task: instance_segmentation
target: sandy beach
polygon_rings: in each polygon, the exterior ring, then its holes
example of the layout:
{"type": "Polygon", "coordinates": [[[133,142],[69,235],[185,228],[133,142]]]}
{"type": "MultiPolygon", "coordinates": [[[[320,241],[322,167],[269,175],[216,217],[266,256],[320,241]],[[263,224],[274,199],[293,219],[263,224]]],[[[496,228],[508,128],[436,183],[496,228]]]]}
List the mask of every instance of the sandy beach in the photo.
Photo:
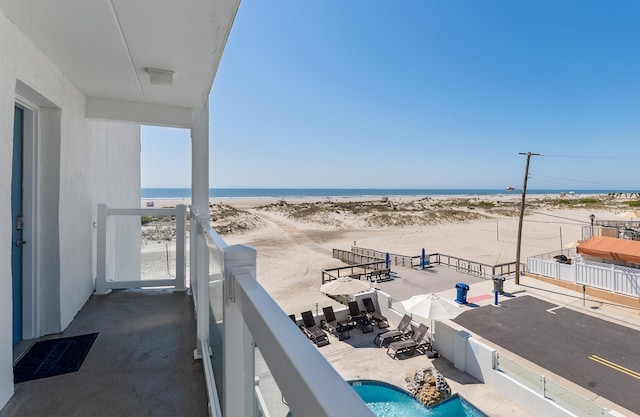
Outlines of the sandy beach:
{"type": "MultiPolygon", "coordinates": [[[[294,198],[284,200],[269,198],[239,198],[211,199],[212,225],[228,244],[245,244],[257,249],[258,279],[285,311],[297,311],[329,300],[320,292],[321,270],[345,265],[332,257],[332,249],[350,250],[351,245],[415,257],[424,248],[427,253],[440,253],[489,264],[495,264],[515,261],[520,201],[520,194],[474,197],[467,196],[368,198],[294,198]]],[[[553,195],[536,195],[527,199],[522,238],[522,260],[530,256],[559,250],[582,237],[582,228],[590,225],[589,215],[594,214],[598,220],[625,220],[618,215],[629,209],[628,198],[603,195],[572,197],[553,195]]],[[[189,200],[154,200],[155,207],[189,204],[189,200]]]]}

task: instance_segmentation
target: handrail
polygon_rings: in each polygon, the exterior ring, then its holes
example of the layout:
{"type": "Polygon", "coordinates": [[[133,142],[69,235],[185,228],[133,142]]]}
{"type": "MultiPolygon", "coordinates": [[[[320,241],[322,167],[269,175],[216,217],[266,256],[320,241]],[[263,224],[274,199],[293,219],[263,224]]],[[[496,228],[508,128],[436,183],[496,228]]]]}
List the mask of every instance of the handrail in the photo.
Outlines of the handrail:
{"type": "MultiPolygon", "coordinates": [[[[224,395],[224,414],[233,409],[241,416],[249,415],[255,394],[254,385],[248,386],[248,376],[243,374],[249,372],[253,383],[254,340],[260,347],[261,353],[281,391],[288,400],[288,404],[293,415],[315,417],[336,417],[346,415],[373,417],[373,413],[305,336],[292,322],[255,278],[255,251],[251,248],[240,246],[228,246],[208,224],[207,218],[198,216],[196,220],[199,232],[210,253],[217,256],[222,252],[225,282],[224,309],[224,338],[223,367],[230,371],[224,371],[222,391],[224,395]],[[250,258],[252,250],[254,254],[253,265],[244,266],[243,261],[250,258]],[[250,338],[243,336],[243,328],[249,330],[250,338]]],[[[203,356],[207,367],[212,367],[205,349],[205,341],[201,341],[203,356]]],[[[209,285],[201,285],[197,292],[209,291],[209,285]]],[[[215,398],[216,389],[209,387],[208,392],[215,398]]],[[[199,306],[198,321],[202,313],[203,306],[199,306]]],[[[198,270],[198,274],[206,273],[209,281],[208,272],[198,270]]]]}
{"type": "MultiPolygon", "coordinates": [[[[376,267],[381,263],[384,264],[384,262],[376,261],[378,262],[372,262],[359,264],[355,264],[343,267],[337,267],[325,269],[322,271],[329,273],[329,272],[345,270],[345,269],[349,269],[353,271],[354,268],[361,268],[366,270],[368,266],[376,266],[372,268],[369,269],[380,269],[376,267]]],[[[340,277],[339,272],[338,274],[340,277]]]]}
{"type": "MultiPolygon", "coordinates": [[[[426,254],[430,264],[436,264],[454,268],[461,272],[466,273],[480,277],[484,279],[490,279],[497,275],[509,275],[515,272],[516,262],[511,262],[492,265],[474,261],[449,255],[438,253],[426,254]]],[[[352,251],[359,255],[367,256],[371,254],[378,256],[386,256],[385,253],[375,250],[357,247],[352,247],[352,251]]],[[[420,255],[414,256],[392,254],[388,254],[391,262],[397,264],[397,261],[393,262],[395,258],[409,259],[409,263],[410,267],[418,266],[413,264],[414,259],[420,259],[420,255]]],[[[525,264],[521,262],[521,268],[525,264]]]]}
{"type": "Polygon", "coordinates": [[[247,273],[233,274],[235,289],[235,303],[240,310],[245,322],[279,387],[287,401],[294,416],[322,417],[355,416],[373,416],[372,412],[354,390],[350,387],[325,358],[294,324],[251,274],[247,273]]]}
{"type": "Polygon", "coordinates": [[[344,251],[346,250],[333,249],[332,254],[333,258],[338,259],[345,263],[350,264],[358,265],[366,263],[374,263],[385,262],[384,258],[373,257],[356,253],[357,252],[344,251]]]}
{"type": "Polygon", "coordinates": [[[355,264],[343,267],[338,267],[326,269],[322,270],[322,279],[321,283],[323,284],[329,281],[335,280],[341,277],[340,272],[345,270],[349,270],[351,272],[346,276],[351,276],[355,275],[354,269],[361,269],[365,272],[362,275],[366,274],[367,269],[374,270],[380,270],[384,269],[384,261],[380,262],[375,262],[359,264],[355,264]],[[334,274],[330,273],[335,271],[337,271],[337,275],[332,275],[334,274]]]}
{"type": "Polygon", "coordinates": [[[199,226],[202,232],[206,237],[207,244],[210,249],[221,251],[228,247],[228,244],[210,227],[205,227],[199,221],[199,226]]]}

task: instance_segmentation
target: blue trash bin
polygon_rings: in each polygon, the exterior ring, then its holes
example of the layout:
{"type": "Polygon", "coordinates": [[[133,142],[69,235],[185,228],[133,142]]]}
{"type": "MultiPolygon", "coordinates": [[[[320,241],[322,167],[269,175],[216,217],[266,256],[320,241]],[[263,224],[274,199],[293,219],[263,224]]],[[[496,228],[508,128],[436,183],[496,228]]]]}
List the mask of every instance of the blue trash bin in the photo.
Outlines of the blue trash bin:
{"type": "Polygon", "coordinates": [[[457,291],[457,297],[455,301],[460,304],[467,304],[467,300],[466,299],[467,293],[470,287],[467,284],[463,283],[456,283],[455,287],[457,291]]]}

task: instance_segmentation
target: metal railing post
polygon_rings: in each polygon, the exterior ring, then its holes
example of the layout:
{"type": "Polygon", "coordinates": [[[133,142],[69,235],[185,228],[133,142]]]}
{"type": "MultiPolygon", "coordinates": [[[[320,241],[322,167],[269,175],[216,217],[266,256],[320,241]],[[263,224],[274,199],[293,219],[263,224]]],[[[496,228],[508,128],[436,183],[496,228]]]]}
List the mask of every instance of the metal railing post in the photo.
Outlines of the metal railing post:
{"type": "Polygon", "coordinates": [[[107,288],[106,281],[106,233],[108,206],[107,204],[102,203],[97,206],[97,238],[96,251],[97,249],[96,258],[97,263],[96,274],[96,281],[95,286],[96,290],[96,294],[107,294],[111,291],[107,288]]]}

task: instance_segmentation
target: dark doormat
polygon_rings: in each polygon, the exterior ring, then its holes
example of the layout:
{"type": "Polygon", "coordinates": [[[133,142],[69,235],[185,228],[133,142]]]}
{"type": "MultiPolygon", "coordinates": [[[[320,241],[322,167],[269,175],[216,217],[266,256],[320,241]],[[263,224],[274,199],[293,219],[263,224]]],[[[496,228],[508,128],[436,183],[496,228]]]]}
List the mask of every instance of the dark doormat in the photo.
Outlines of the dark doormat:
{"type": "Polygon", "coordinates": [[[98,335],[97,333],[83,335],[42,341],[35,343],[23,357],[14,367],[14,383],[18,383],[78,371],[90,349],[98,335]]]}

